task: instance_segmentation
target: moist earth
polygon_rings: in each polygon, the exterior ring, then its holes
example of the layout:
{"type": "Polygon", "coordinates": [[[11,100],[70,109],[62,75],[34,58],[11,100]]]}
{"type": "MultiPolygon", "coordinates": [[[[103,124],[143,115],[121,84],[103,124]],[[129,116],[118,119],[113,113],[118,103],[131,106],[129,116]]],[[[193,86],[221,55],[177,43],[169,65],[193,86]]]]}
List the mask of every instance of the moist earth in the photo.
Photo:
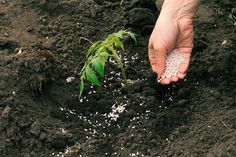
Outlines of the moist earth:
{"type": "Polygon", "coordinates": [[[147,43],[159,13],[160,5],[155,7],[156,2],[149,0],[126,0],[122,1],[116,0],[109,1],[94,0],[0,0],[0,157],[127,157],[131,156],[142,157],[236,157],[236,149],[236,51],[235,0],[219,1],[220,0],[203,1],[201,6],[194,20],[195,32],[195,46],[192,53],[191,62],[186,79],[167,86],[160,85],[151,79],[151,71],[147,54],[147,43]],[[90,44],[88,40],[93,42],[104,39],[107,35],[121,29],[130,30],[137,34],[137,45],[130,40],[125,41],[126,52],[121,54],[125,66],[129,84],[127,88],[123,88],[120,70],[114,61],[110,60],[106,68],[105,79],[100,78],[103,86],[97,87],[87,83],[83,97],[79,100],[79,73],[83,65],[83,59],[90,44]]]}

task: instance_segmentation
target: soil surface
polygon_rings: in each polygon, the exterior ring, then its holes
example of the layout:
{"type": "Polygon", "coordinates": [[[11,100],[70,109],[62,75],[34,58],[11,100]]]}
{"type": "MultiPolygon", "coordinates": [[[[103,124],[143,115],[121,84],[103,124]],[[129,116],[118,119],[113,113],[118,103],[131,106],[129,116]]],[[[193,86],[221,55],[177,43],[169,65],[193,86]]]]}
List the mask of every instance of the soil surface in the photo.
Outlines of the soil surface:
{"type": "Polygon", "coordinates": [[[130,157],[236,157],[236,151],[236,34],[235,17],[236,4],[235,0],[219,1],[221,0],[203,1],[194,22],[195,28],[195,46],[192,54],[191,63],[186,79],[175,84],[164,86],[158,84],[150,79],[150,68],[147,53],[147,42],[159,13],[154,1],[148,0],[124,0],[121,6],[120,0],[0,0],[0,157],[7,157],[130,157]],[[88,84],[82,99],[78,99],[79,89],[79,75],[85,54],[90,45],[84,38],[94,41],[103,39],[109,34],[121,29],[131,30],[137,34],[138,45],[136,45],[131,41],[125,41],[126,52],[122,56],[126,69],[129,85],[126,90],[121,84],[120,71],[116,64],[111,60],[106,68],[106,77],[101,87],[95,87],[88,84]]]}

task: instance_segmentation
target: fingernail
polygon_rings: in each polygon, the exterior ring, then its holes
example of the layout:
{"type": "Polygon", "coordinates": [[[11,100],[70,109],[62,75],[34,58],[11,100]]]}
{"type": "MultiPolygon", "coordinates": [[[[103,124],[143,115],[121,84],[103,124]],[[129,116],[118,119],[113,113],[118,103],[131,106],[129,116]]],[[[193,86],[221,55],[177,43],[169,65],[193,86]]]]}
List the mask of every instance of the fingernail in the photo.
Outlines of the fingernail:
{"type": "Polygon", "coordinates": [[[156,81],[158,77],[158,74],[155,72],[153,72],[152,77],[151,76],[152,80],[156,81]]]}

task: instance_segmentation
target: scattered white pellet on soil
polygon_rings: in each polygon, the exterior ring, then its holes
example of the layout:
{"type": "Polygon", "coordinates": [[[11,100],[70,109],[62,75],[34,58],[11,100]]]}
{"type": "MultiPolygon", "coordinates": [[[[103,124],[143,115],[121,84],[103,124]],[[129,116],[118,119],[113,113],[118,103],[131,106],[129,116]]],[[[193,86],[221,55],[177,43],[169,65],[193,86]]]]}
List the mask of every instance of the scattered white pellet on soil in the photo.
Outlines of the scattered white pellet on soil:
{"type": "Polygon", "coordinates": [[[181,53],[176,50],[178,49],[176,49],[172,50],[167,56],[166,61],[166,67],[165,71],[161,77],[161,79],[167,78],[171,78],[171,76],[176,76],[179,70],[180,65],[185,62],[185,57],[181,53]]]}
{"type": "Polygon", "coordinates": [[[112,113],[111,111],[108,115],[108,119],[109,118],[112,120],[116,121],[117,119],[118,117],[119,119],[119,115],[125,111],[125,108],[127,104],[121,104],[117,106],[114,104],[112,107],[112,113]]]}
{"type": "Polygon", "coordinates": [[[22,54],[22,49],[20,47],[20,51],[19,49],[18,54],[22,54]]]}
{"type": "Polygon", "coordinates": [[[66,80],[67,84],[68,83],[72,82],[75,78],[76,77],[68,77],[66,80]]]}
{"type": "Polygon", "coordinates": [[[222,45],[221,43],[222,46],[227,44],[227,40],[223,40],[222,45]]]}

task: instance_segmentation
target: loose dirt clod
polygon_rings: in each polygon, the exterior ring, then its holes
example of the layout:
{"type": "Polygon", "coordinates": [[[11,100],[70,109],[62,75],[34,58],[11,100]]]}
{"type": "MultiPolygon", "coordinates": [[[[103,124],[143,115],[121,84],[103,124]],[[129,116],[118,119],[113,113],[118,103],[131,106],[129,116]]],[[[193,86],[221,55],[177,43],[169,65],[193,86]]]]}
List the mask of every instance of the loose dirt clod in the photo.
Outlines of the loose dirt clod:
{"type": "Polygon", "coordinates": [[[166,67],[165,71],[161,77],[161,79],[167,78],[171,78],[171,76],[173,76],[177,75],[177,74],[179,70],[180,65],[185,62],[185,57],[181,53],[176,50],[178,49],[176,49],[172,50],[167,56],[166,61],[166,67]]]}

